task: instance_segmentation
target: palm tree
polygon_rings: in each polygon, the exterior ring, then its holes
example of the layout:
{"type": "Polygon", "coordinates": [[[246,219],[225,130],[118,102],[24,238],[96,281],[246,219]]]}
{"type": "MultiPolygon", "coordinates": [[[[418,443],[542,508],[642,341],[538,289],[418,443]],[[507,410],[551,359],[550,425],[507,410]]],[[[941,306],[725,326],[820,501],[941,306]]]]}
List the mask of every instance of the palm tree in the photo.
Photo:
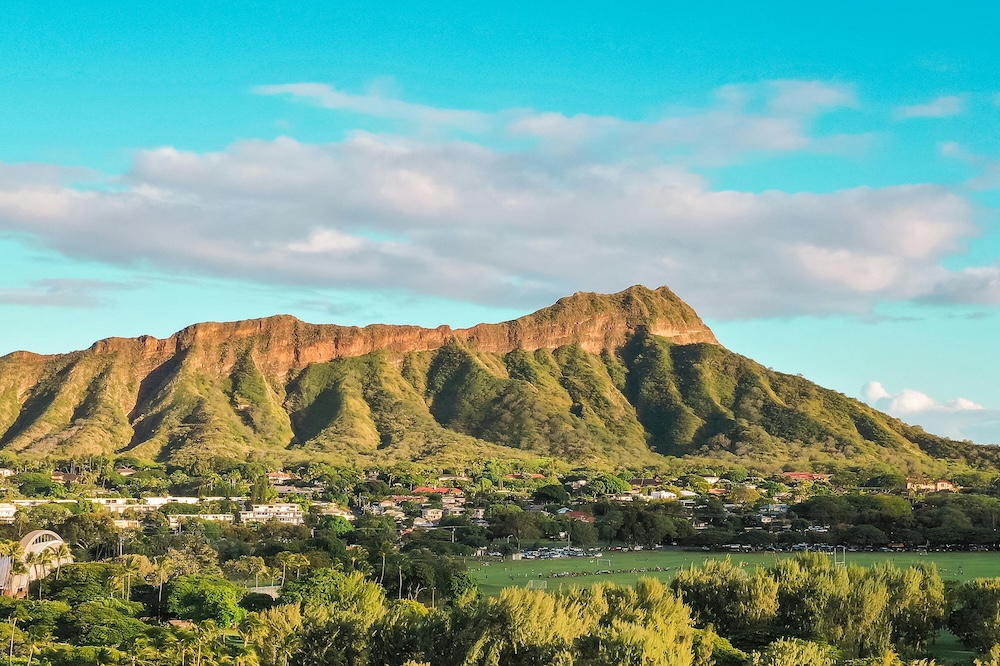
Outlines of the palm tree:
{"type": "Polygon", "coordinates": [[[64,543],[61,543],[53,549],[53,553],[56,559],[55,563],[56,565],[56,578],[58,581],[60,575],[61,567],[66,560],[69,560],[73,557],[71,551],[68,545],[64,543]]]}
{"type": "Polygon", "coordinates": [[[382,542],[379,546],[379,553],[381,557],[381,572],[378,584],[383,585],[386,569],[386,559],[388,554],[392,554],[394,551],[393,545],[388,542],[382,542]]]}
{"type": "Polygon", "coordinates": [[[286,575],[286,571],[294,554],[288,551],[283,551],[278,553],[275,557],[278,562],[281,566],[282,571],[281,580],[281,585],[284,586],[286,575]]]}
{"type": "Polygon", "coordinates": [[[144,576],[152,567],[148,558],[143,555],[135,554],[130,554],[122,557],[123,571],[125,578],[125,599],[130,598],[131,592],[131,583],[133,577],[139,578],[144,576]]]}
{"type": "Polygon", "coordinates": [[[193,666],[202,666],[203,652],[210,652],[214,643],[223,633],[217,623],[211,620],[206,620],[196,625],[193,631],[196,650],[196,658],[193,666]]]}
{"type": "Polygon", "coordinates": [[[154,578],[157,584],[157,616],[160,617],[162,602],[163,587],[165,582],[173,571],[174,565],[173,561],[169,557],[163,556],[153,564],[153,570],[154,578]]]}
{"type": "Polygon", "coordinates": [[[311,563],[308,557],[300,553],[293,553],[288,559],[288,565],[295,568],[296,572],[296,580],[299,580],[301,568],[309,566],[311,563]]]}
{"type": "Polygon", "coordinates": [[[17,575],[23,573],[24,566],[22,561],[23,549],[18,541],[10,540],[0,541],[0,556],[9,557],[11,560],[11,566],[8,572],[8,579],[0,582],[0,587],[5,590],[7,589],[10,576],[17,575]]]}
{"type": "Polygon", "coordinates": [[[268,567],[262,558],[258,557],[254,557],[248,559],[248,567],[254,576],[255,584],[255,588],[259,588],[259,580],[260,576],[267,572],[268,567]]]}
{"type": "Polygon", "coordinates": [[[48,575],[48,573],[52,565],[56,560],[54,553],[50,549],[46,548],[36,554],[36,564],[40,569],[41,574],[37,576],[38,584],[39,601],[42,597],[42,590],[41,579],[48,575]]]}
{"type": "Polygon", "coordinates": [[[27,568],[29,575],[29,587],[32,580],[38,580],[36,569],[39,563],[38,554],[32,552],[24,553],[23,560],[23,565],[27,568]]]}

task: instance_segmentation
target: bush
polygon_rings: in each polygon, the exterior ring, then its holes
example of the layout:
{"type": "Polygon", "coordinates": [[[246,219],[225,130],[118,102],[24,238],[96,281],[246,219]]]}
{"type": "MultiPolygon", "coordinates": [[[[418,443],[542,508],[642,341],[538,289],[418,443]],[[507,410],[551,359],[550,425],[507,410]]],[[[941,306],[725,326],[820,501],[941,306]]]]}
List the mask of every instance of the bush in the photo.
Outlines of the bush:
{"type": "Polygon", "coordinates": [[[779,639],[758,652],[754,653],[751,662],[753,666],[833,666],[837,659],[837,651],[829,645],[796,639],[779,639]]]}

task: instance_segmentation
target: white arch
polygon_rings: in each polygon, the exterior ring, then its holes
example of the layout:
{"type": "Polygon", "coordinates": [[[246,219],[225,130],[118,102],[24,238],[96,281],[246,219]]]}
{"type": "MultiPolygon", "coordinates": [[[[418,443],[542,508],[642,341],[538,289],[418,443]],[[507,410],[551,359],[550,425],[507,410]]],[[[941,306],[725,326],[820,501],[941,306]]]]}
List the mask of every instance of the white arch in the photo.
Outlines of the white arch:
{"type": "MultiPolygon", "coordinates": [[[[60,558],[55,558],[52,563],[44,566],[38,565],[28,567],[26,572],[21,574],[13,574],[13,561],[9,556],[0,558],[0,582],[2,582],[2,593],[9,596],[21,596],[27,592],[31,582],[44,578],[55,568],[64,564],[70,563],[74,560],[71,555],[60,558]]],[[[59,535],[49,530],[34,530],[23,537],[19,543],[24,557],[30,554],[36,555],[46,550],[56,551],[65,543],[59,535]]]]}

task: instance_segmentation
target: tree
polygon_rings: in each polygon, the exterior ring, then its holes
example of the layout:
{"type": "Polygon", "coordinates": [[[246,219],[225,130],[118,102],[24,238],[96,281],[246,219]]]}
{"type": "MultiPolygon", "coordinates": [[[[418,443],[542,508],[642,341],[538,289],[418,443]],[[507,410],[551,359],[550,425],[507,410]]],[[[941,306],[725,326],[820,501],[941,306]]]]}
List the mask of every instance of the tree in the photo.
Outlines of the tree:
{"type": "Polygon", "coordinates": [[[511,536],[515,539],[520,550],[522,540],[539,538],[541,533],[534,514],[522,511],[515,506],[516,510],[509,510],[495,515],[491,522],[491,529],[497,537],[511,536]]]}
{"type": "Polygon", "coordinates": [[[990,578],[965,582],[954,591],[954,605],[947,624],[951,630],[968,648],[981,652],[987,652],[999,642],[1000,632],[1000,578],[990,578]]]}
{"type": "Polygon", "coordinates": [[[729,637],[758,630],[777,616],[779,608],[778,599],[779,585],[769,573],[759,567],[750,573],[726,560],[707,560],[702,567],[682,570],[678,572],[671,585],[692,610],[701,627],[711,625],[723,635],[729,637]]]}
{"type": "Polygon", "coordinates": [[[751,506],[764,496],[757,490],[743,485],[732,488],[729,492],[727,496],[728,501],[734,504],[745,506],[751,506]]]}
{"type": "Polygon", "coordinates": [[[226,562],[223,567],[227,574],[237,579],[247,581],[253,578],[255,587],[259,587],[259,577],[267,571],[267,566],[263,558],[256,556],[242,556],[236,559],[226,562]]]}
{"type": "Polygon", "coordinates": [[[230,627],[245,616],[245,610],[238,605],[245,593],[244,589],[219,576],[203,575],[184,575],[171,581],[167,602],[168,611],[180,618],[201,622],[211,620],[223,627],[230,627]]]}
{"type": "Polygon", "coordinates": [[[546,504],[564,504],[569,501],[570,497],[569,493],[564,489],[562,485],[556,484],[551,484],[540,487],[536,490],[534,496],[536,501],[546,504]]]}
{"type": "Polygon", "coordinates": [[[58,578],[51,576],[39,582],[45,587],[45,592],[48,598],[67,602],[75,606],[87,601],[92,601],[101,599],[111,596],[111,581],[114,575],[114,565],[106,563],[90,562],[78,563],[63,565],[62,577],[58,578]]]}
{"type": "Polygon", "coordinates": [[[61,543],[52,550],[55,557],[56,571],[56,579],[58,579],[60,575],[62,565],[66,562],[71,560],[72,555],[70,548],[65,543],[61,543]]]}
{"type": "Polygon", "coordinates": [[[172,561],[174,573],[179,576],[183,575],[200,574],[218,576],[222,573],[218,563],[218,553],[210,546],[202,542],[189,541],[177,547],[172,547],[167,550],[166,556],[172,561]]]}
{"type": "Polygon", "coordinates": [[[283,551],[278,553],[275,557],[276,560],[281,567],[281,585],[284,586],[286,579],[287,569],[294,566],[297,561],[296,556],[299,554],[288,551],[283,551]]]}
{"type": "Polygon", "coordinates": [[[59,636],[80,645],[107,646],[120,646],[143,634],[148,629],[144,623],[123,613],[116,608],[104,602],[90,601],[79,605],[66,614],[59,626],[59,636]]]}
{"type": "Polygon", "coordinates": [[[253,646],[262,666],[287,666],[298,645],[298,640],[304,619],[298,604],[289,604],[250,614],[239,626],[245,642],[253,646]]]}
{"type": "Polygon", "coordinates": [[[69,517],[62,525],[60,529],[60,534],[66,542],[74,545],[97,559],[114,553],[118,544],[119,533],[110,514],[104,513],[84,513],[69,517]]]}
{"type": "Polygon", "coordinates": [[[575,520],[571,520],[568,525],[568,529],[571,541],[573,545],[580,547],[590,546],[597,542],[598,538],[597,530],[593,524],[587,521],[575,520]]]}
{"type": "Polygon", "coordinates": [[[133,579],[143,579],[153,570],[153,566],[149,559],[143,555],[135,554],[130,554],[114,559],[115,567],[114,582],[121,590],[123,600],[131,598],[131,588],[133,579]]]}
{"type": "Polygon", "coordinates": [[[65,493],[65,489],[63,485],[56,482],[51,479],[51,475],[43,473],[23,473],[15,476],[12,480],[18,487],[19,492],[24,496],[29,497],[62,497],[65,493]]]}
{"type": "Polygon", "coordinates": [[[614,494],[626,492],[631,488],[630,484],[617,476],[609,474],[603,474],[591,479],[588,487],[594,495],[614,494]]]}
{"type": "Polygon", "coordinates": [[[308,573],[300,579],[290,581],[282,590],[280,599],[282,603],[297,603],[304,607],[313,606],[335,605],[343,609],[355,608],[360,609],[368,608],[381,609],[385,599],[385,589],[368,579],[359,572],[346,573],[330,568],[321,568],[308,573]]]}
{"type": "Polygon", "coordinates": [[[10,558],[12,563],[11,569],[7,571],[8,580],[0,581],[0,587],[6,588],[10,576],[25,573],[26,569],[23,560],[24,553],[19,541],[10,540],[0,541],[0,556],[5,556],[10,558]]]}
{"type": "MultiPolygon", "coordinates": [[[[46,576],[53,563],[57,561],[52,549],[44,548],[35,555],[35,564],[37,571],[35,576],[36,580],[40,579],[46,576]]],[[[38,589],[39,601],[42,597],[42,586],[39,581],[38,589]]]]}

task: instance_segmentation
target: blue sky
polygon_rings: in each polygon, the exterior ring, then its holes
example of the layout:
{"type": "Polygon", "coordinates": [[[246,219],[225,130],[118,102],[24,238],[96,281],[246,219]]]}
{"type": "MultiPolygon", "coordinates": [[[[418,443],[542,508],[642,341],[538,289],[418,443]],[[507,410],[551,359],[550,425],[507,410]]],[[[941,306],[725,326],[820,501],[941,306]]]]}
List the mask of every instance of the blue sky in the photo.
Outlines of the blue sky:
{"type": "Polygon", "coordinates": [[[67,351],[110,335],[167,335],[189,323],[291,313],[309,321],[361,324],[377,321],[461,325],[511,318],[577,290],[614,291],[634,283],[668,284],[704,314],[727,346],[782,371],[799,373],[943,434],[1000,443],[1000,356],[993,351],[1000,327],[1000,231],[1000,50],[995,37],[998,9],[991,3],[858,3],[805,7],[798,3],[647,3],[502,3],[494,5],[336,2],[178,3],[4,2],[0,15],[0,322],[0,350],[67,351]]]}

